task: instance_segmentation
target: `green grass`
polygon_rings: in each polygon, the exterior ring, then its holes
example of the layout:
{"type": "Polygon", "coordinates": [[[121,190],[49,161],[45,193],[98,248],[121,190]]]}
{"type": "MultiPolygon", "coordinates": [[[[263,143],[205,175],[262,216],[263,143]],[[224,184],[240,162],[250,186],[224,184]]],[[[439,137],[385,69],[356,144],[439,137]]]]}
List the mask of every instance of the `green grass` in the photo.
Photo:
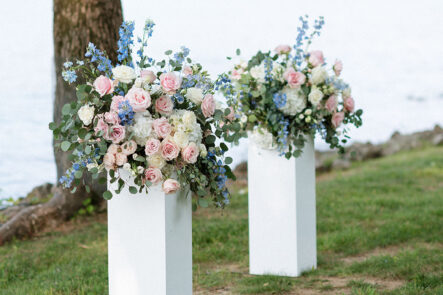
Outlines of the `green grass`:
{"type": "MultiPolygon", "coordinates": [[[[321,175],[317,184],[318,269],[307,273],[298,278],[248,275],[247,192],[245,188],[237,188],[230,207],[222,212],[214,209],[200,210],[194,215],[193,223],[194,287],[197,294],[305,294],[308,290],[312,294],[443,294],[443,148],[426,148],[364,163],[354,164],[350,170],[321,175]]],[[[106,226],[104,216],[93,217],[81,217],[71,222],[72,229],[49,233],[28,241],[15,241],[0,248],[0,295],[65,294],[107,294],[107,280],[106,226]]]]}

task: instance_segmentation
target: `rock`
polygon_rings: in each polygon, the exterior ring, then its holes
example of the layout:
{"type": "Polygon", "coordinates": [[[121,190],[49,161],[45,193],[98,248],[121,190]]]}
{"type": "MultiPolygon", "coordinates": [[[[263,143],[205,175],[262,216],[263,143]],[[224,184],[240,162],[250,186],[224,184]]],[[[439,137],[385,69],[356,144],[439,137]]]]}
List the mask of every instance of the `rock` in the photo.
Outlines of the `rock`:
{"type": "Polygon", "coordinates": [[[441,134],[439,134],[434,137],[432,142],[433,144],[434,145],[439,146],[443,145],[443,133],[441,134]]]}

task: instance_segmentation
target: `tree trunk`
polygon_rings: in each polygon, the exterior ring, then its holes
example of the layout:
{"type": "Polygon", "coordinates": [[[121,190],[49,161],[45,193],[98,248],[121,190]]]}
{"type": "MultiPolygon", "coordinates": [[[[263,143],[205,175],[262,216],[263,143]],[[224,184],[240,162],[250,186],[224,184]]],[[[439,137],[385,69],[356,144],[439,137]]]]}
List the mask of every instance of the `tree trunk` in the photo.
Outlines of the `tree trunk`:
{"type": "MultiPolygon", "coordinates": [[[[115,63],[117,59],[117,53],[118,29],[122,22],[122,12],[120,0],[53,0],[54,14],[53,34],[54,42],[54,58],[56,73],[56,86],[54,106],[54,121],[60,124],[61,116],[61,110],[64,104],[76,100],[75,87],[66,83],[61,76],[63,63],[68,60],[73,61],[84,58],[84,53],[89,42],[93,43],[100,49],[106,52],[111,60],[115,63]]],[[[47,203],[28,207],[22,210],[0,228],[0,245],[14,237],[25,237],[39,231],[48,226],[54,225],[71,217],[81,208],[84,200],[90,197],[101,197],[101,193],[105,190],[105,186],[96,184],[85,179],[91,186],[91,194],[86,193],[84,187],[80,187],[74,194],[60,188],[55,189],[53,198],[47,203]]],[[[57,169],[57,181],[71,165],[66,153],[54,149],[55,158],[57,169]]]]}

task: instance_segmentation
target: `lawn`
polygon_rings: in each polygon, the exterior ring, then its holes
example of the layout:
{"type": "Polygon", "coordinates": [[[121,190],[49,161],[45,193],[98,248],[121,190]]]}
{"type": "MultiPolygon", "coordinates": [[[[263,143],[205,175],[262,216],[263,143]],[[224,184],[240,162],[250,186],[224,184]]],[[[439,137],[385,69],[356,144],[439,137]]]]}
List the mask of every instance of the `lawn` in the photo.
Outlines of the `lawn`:
{"type": "MultiPolygon", "coordinates": [[[[223,211],[212,209],[201,209],[193,215],[193,227],[194,294],[443,294],[443,147],[435,147],[396,154],[387,158],[354,164],[349,170],[319,175],[317,185],[318,269],[306,273],[298,278],[267,276],[252,276],[248,274],[247,188],[235,184],[231,207],[223,211]]],[[[46,233],[27,241],[15,241],[0,248],[0,295],[64,294],[107,294],[107,261],[106,216],[102,214],[90,217],[78,217],[54,232],[46,233]]]]}

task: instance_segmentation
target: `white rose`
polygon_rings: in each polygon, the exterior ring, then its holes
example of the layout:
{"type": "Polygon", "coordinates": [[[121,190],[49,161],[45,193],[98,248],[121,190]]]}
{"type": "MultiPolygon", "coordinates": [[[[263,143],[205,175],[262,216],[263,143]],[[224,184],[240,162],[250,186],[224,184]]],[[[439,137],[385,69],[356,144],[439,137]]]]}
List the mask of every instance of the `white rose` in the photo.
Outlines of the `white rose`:
{"type": "Polygon", "coordinates": [[[200,156],[202,157],[206,157],[207,155],[207,149],[205,145],[204,144],[200,144],[199,146],[200,152],[200,156]]]}
{"type": "Polygon", "coordinates": [[[144,88],[141,86],[143,86],[143,82],[144,82],[142,78],[137,78],[134,83],[134,87],[140,88],[144,88]]]}
{"type": "Polygon", "coordinates": [[[123,169],[127,171],[131,172],[131,165],[129,163],[125,163],[123,166],[123,169]]]}
{"type": "Polygon", "coordinates": [[[179,131],[175,133],[173,137],[173,141],[181,148],[182,148],[186,147],[189,142],[189,138],[187,134],[186,133],[182,131],[179,131]]]}
{"type": "Polygon", "coordinates": [[[253,142],[258,146],[261,148],[266,149],[271,149],[269,150],[275,149],[274,139],[272,134],[265,129],[263,128],[256,128],[251,132],[250,132],[248,136],[251,140],[253,142]]]}
{"type": "Polygon", "coordinates": [[[243,114],[240,119],[240,121],[242,124],[246,124],[248,120],[248,117],[247,116],[243,114]]]}
{"type": "Polygon", "coordinates": [[[143,146],[144,146],[147,140],[151,135],[153,132],[152,133],[152,128],[153,120],[148,110],[144,112],[140,113],[135,113],[134,117],[134,121],[133,125],[129,127],[129,131],[133,133],[134,135],[134,139],[138,145],[143,146]]]}
{"type": "Polygon", "coordinates": [[[193,128],[196,122],[196,117],[194,113],[195,112],[190,111],[186,111],[183,116],[182,119],[185,126],[190,129],[193,128]]]}
{"type": "Polygon", "coordinates": [[[145,167],[139,166],[137,168],[137,173],[139,174],[143,174],[145,169],[143,168],[145,167]]]}
{"type": "Polygon", "coordinates": [[[92,123],[92,118],[93,120],[95,108],[93,106],[85,105],[78,110],[78,115],[80,119],[83,123],[86,126],[92,123]]]}
{"type": "Polygon", "coordinates": [[[256,80],[260,82],[264,82],[265,80],[265,71],[264,66],[265,65],[261,64],[260,65],[252,67],[250,70],[250,73],[252,77],[256,79],[256,80]]]}
{"type": "Polygon", "coordinates": [[[121,82],[126,83],[130,83],[136,78],[136,74],[133,68],[130,67],[125,65],[121,65],[112,69],[112,71],[114,78],[115,79],[121,82]]]}
{"type": "Polygon", "coordinates": [[[313,87],[311,91],[308,96],[309,101],[315,106],[317,106],[320,102],[322,99],[324,95],[323,94],[317,87],[313,87]]]}
{"type": "Polygon", "coordinates": [[[323,67],[319,66],[316,67],[311,70],[311,75],[310,80],[312,84],[316,85],[324,82],[325,80],[328,76],[327,72],[323,67]]]}
{"type": "Polygon", "coordinates": [[[303,110],[306,106],[306,99],[302,92],[301,93],[300,89],[285,87],[281,93],[286,95],[286,104],[282,107],[280,109],[284,114],[289,115],[295,116],[295,115],[303,110]]]}
{"type": "Polygon", "coordinates": [[[284,69],[282,65],[274,61],[273,63],[273,67],[271,73],[276,79],[280,81],[284,81],[283,72],[284,74],[284,69]]]}
{"type": "Polygon", "coordinates": [[[201,104],[203,97],[203,93],[202,89],[194,87],[187,89],[186,98],[187,98],[197,105],[201,104]]]}
{"type": "Polygon", "coordinates": [[[166,162],[165,161],[161,155],[158,153],[148,157],[147,159],[148,161],[149,167],[154,167],[160,169],[161,169],[165,166],[166,162]]]}
{"type": "Polygon", "coordinates": [[[342,97],[345,98],[351,97],[351,89],[352,88],[348,87],[344,89],[342,93],[342,97]]]}

